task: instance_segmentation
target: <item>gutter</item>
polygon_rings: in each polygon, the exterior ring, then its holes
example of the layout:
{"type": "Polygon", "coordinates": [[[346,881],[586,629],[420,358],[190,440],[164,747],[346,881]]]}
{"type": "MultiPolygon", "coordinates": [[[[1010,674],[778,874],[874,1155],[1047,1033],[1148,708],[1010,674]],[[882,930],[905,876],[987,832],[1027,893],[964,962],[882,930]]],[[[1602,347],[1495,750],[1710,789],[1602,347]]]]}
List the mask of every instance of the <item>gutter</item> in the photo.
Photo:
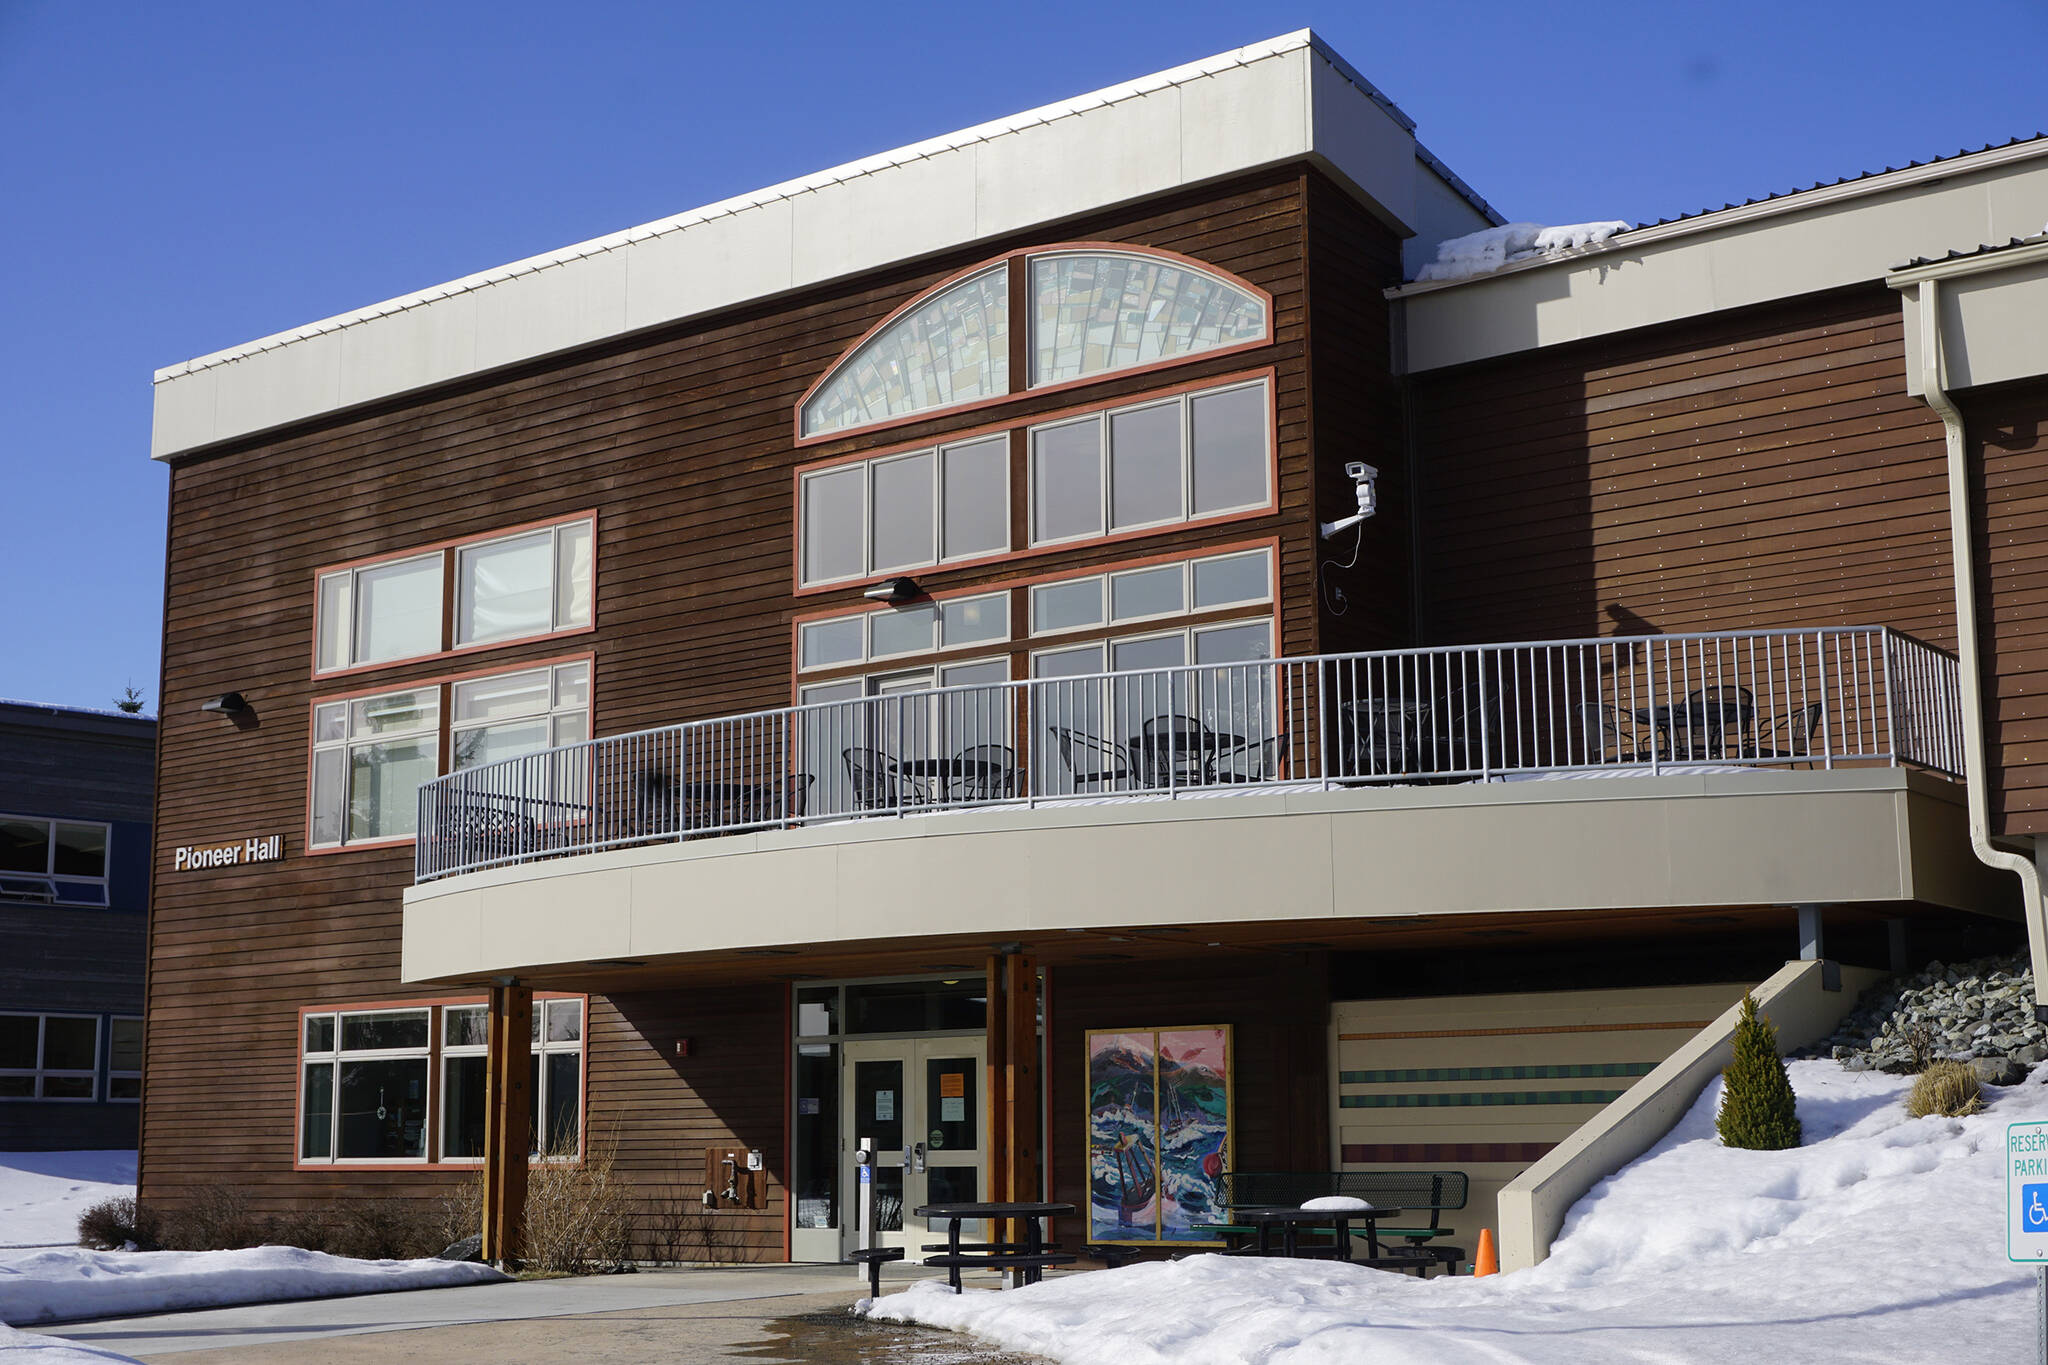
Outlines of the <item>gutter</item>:
{"type": "Polygon", "coordinates": [[[1986,865],[2018,875],[2022,889],[2034,984],[2034,1017],[2048,1020],[2048,919],[2044,919],[2043,887],[2036,860],[1993,844],[1990,828],[1988,773],[1975,567],[1972,541],[1964,418],[1945,388],[1938,274],[1917,274],[1912,280],[1891,279],[1892,287],[1916,289],[1920,328],[1919,361],[1923,399],[1942,419],[1945,435],[1952,556],[1954,571],[1968,829],[1973,852],[1986,865]]]}

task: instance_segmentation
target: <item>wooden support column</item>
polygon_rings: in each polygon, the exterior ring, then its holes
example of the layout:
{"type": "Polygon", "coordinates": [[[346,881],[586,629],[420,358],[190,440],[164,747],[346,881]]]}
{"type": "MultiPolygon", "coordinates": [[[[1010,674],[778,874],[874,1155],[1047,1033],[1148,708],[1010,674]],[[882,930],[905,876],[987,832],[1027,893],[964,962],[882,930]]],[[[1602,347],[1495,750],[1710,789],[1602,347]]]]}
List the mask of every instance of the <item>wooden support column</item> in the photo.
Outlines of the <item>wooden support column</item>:
{"type": "MultiPolygon", "coordinates": [[[[997,1202],[1036,1202],[1041,1198],[1040,1083],[1037,1029],[1037,978],[1033,960],[1019,952],[992,956],[988,963],[987,1074],[989,1200],[997,1202]]],[[[1021,1241],[1025,1231],[1011,1219],[995,1230],[998,1241],[1021,1241]]]]}
{"type": "Polygon", "coordinates": [[[486,1068],[486,1122],[481,1259],[502,1269],[510,1269],[520,1259],[531,1140],[529,1123],[532,1008],[532,990],[514,985],[493,985],[489,996],[486,1068]]]}

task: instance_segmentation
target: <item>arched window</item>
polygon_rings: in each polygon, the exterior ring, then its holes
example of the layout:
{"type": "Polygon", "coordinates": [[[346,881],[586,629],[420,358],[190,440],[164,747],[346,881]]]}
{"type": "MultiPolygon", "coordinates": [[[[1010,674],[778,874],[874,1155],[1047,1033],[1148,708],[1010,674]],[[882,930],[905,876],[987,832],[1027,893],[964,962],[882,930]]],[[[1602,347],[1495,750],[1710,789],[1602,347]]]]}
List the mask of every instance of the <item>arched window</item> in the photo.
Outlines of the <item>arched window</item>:
{"type": "Polygon", "coordinates": [[[1009,255],[913,299],[835,363],[799,404],[799,440],[815,440],[1029,389],[1081,382],[1133,368],[1190,359],[1205,353],[1264,342],[1270,338],[1270,300],[1261,290],[1177,256],[1133,247],[1076,243],[1009,255]],[[1012,271],[1028,291],[1029,307],[1014,336],[1008,311],[1012,271]],[[1030,373],[1012,377],[1013,365],[1030,373]]]}
{"type": "Polygon", "coordinates": [[[1009,392],[1007,265],[999,264],[943,289],[884,327],[843,360],[802,406],[802,429],[805,436],[818,436],[1009,392]]]}
{"type": "Polygon", "coordinates": [[[1175,259],[1123,252],[1073,251],[1031,257],[1033,387],[1091,377],[1123,369],[1187,357],[1200,352],[1262,340],[1268,332],[1266,301],[1212,274],[1175,259]]]}

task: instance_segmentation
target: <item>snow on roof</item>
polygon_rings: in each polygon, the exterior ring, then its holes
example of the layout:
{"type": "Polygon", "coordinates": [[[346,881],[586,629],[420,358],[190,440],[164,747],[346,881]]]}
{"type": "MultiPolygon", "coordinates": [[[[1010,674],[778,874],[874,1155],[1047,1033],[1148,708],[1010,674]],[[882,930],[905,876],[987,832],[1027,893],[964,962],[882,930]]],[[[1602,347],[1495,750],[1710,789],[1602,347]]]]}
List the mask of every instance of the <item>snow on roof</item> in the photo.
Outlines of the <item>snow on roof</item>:
{"type": "Polygon", "coordinates": [[[1447,240],[1438,245],[1436,259],[1420,268],[1415,278],[1419,282],[1453,281],[1489,273],[1507,264],[1567,253],[1600,244],[1630,228],[1625,221],[1609,220],[1551,227],[1529,222],[1510,223],[1447,240]]]}
{"type": "Polygon", "coordinates": [[[120,720],[134,720],[154,723],[157,718],[154,714],[127,712],[110,708],[95,708],[0,697],[0,707],[20,708],[55,715],[73,715],[105,717],[120,720]]]}

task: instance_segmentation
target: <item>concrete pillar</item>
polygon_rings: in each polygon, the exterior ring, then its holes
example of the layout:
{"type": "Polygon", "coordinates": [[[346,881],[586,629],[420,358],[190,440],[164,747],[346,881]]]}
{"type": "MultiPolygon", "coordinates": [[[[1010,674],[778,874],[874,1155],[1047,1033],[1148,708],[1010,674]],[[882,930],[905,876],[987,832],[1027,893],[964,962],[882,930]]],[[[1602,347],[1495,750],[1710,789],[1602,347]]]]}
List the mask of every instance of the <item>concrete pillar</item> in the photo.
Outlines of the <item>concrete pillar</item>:
{"type": "Polygon", "coordinates": [[[1808,904],[1795,906],[1798,918],[1799,960],[1822,962],[1823,990],[1837,991],[1841,989],[1839,964],[1827,960],[1825,953],[1821,905],[1808,904]]]}

